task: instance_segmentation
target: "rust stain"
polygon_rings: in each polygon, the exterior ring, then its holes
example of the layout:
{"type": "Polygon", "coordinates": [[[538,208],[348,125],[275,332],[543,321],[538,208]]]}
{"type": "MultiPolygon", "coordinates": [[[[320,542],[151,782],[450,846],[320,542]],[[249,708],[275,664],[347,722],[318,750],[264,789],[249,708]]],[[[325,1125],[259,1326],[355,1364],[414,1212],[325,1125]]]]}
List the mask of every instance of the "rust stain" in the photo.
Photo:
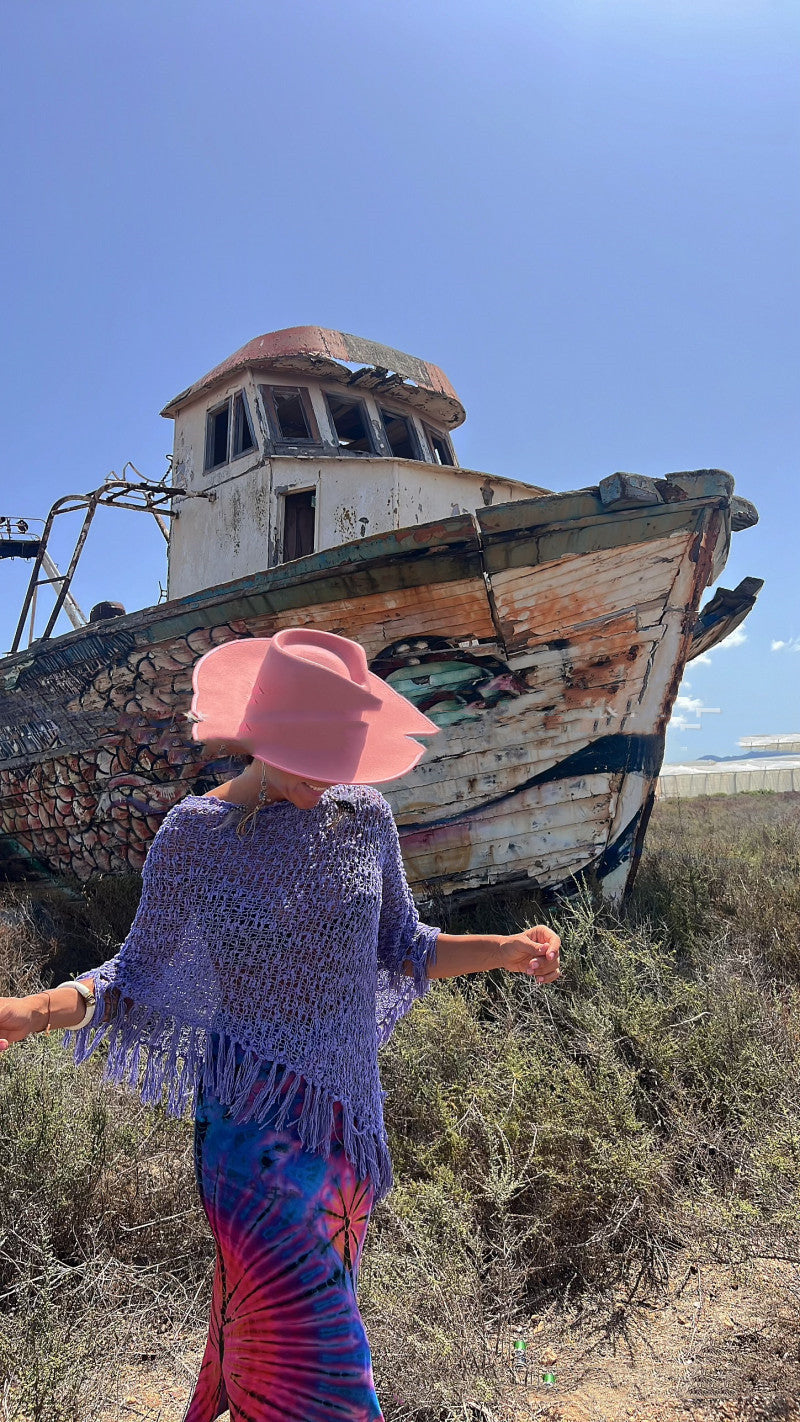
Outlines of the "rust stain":
{"type": "Polygon", "coordinates": [[[255,337],[169,402],[160,413],[172,418],[179,410],[211,389],[249,368],[305,371],[351,384],[353,377],[345,362],[362,362],[365,367],[372,367],[378,378],[376,389],[391,386],[392,399],[423,400],[426,406],[435,410],[451,429],[465,420],[464,408],[444,372],[435,365],[379,343],[331,329],[307,326],[290,328],[255,337]]]}
{"type": "MultiPolygon", "coordinates": [[[[619,801],[647,813],[649,782],[643,773],[631,794],[632,777],[608,761],[608,769],[560,774],[560,766],[603,737],[623,737],[627,730],[662,735],[687,653],[695,612],[723,530],[723,510],[705,513],[700,532],[566,555],[541,566],[502,569],[485,578],[471,543],[439,582],[404,587],[402,573],[358,596],[343,573],[330,600],[296,607],[277,581],[272,610],[246,612],[208,626],[183,605],[181,634],[154,641],[157,617],[142,617],[106,657],[80,658],[81,639],[66,640],[9,671],[0,739],[0,831],[59,872],[88,876],[140,867],[150,840],[168,807],[202,779],[213,756],[189,738],[187,722],[192,664],[207,649],[237,636],[270,636],[282,626],[315,626],[357,639],[372,663],[385,651],[407,661],[402,669],[442,720],[434,751],[403,783],[384,787],[398,819],[411,884],[436,884],[447,892],[529,875],[543,885],[557,883],[605,849],[619,801]],[[429,829],[418,823],[426,817],[442,821],[429,829]]],[[[452,543],[459,522],[448,521],[404,531],[397,541],[399,568],[419,566],[418,550],[452,543]]]]}
{"type": "Polygon", "coordinates": [[[583,554],[568,554],[555,562],[542,564],[522,574],[517,569],[492,573],[492,591],[508,651],[564,634],[566,628],[577,629],[600,621],[606,626],[616,617],[616,632],[624,626],[636,635],[636,606],[663,595],[664,583],[686,554],[688,538],[663,539],[663,552],[657,540],[625,549],[611,548],[583,554]]]}

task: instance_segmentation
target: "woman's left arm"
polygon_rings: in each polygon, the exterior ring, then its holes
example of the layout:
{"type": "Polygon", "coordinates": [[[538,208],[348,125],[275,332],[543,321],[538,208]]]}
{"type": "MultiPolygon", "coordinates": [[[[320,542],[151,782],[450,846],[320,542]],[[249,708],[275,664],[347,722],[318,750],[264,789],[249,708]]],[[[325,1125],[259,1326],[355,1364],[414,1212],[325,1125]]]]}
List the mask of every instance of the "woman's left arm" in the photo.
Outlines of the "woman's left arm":
{"type": "Polygon", "coordinates": [[[450,935],[430,926],[421,924],[404,869],[398,831],[389,804],[379,800],[382,830],[382,890],[377,952],[379,965],[395,974],[413,978],[418,996],[426,992],[428,980],[449,978],[500,968],[513,972],[527,973],[541,984],[554,982],[559,976],[560,937],[552,930],[540,925],[514,935],[450,935]],[[413,945],[414,959],[407,956],[413,945]]]}
{"type": "MultiPolygon", "coordinates": [[[[515,935],[453,935],[438,933],[435,962],[428,964],[428,976],[433,979],[443,979],[500,968],[529,975],[542,985],[554,982],[560,975],[560,938],[554,931],[542,924],[515,935]]],[[[411,970],[411,963],[405,962],[404,969],[408,974],[411,970]]]]}

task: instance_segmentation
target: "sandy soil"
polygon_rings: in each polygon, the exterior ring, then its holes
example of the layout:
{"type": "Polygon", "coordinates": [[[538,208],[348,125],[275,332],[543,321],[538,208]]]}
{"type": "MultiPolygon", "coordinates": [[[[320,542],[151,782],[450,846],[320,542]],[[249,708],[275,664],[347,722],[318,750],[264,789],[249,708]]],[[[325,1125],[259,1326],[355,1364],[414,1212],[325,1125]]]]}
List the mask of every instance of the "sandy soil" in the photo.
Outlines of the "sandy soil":
{"type": "MultiPolygon", "coordinates": [[[[568,1314],[554,1310],[529,1323],[525,1365],[514,1374],[509,1366],[509,1383],[503,1402],[494,1412],[478,1407],[463,1412],[464,1422],[712,1422],[793,1422],[800,1417],[800,1276],[796,1266],[769,1261],[750,1266],[746,1276],[722,1265],[685,1262],[667,1293],[657,1301],[634,1305],[609,1297],[568,1314]],[[543,1373],[556,1380],[545,1384],[543,1373]]],[[[129,1364],[107,1388],[108,1409],[101,1422],[179,1422],[199,1366],[204,1339],[196,1334],[170,1338],[129,1364]]]]}

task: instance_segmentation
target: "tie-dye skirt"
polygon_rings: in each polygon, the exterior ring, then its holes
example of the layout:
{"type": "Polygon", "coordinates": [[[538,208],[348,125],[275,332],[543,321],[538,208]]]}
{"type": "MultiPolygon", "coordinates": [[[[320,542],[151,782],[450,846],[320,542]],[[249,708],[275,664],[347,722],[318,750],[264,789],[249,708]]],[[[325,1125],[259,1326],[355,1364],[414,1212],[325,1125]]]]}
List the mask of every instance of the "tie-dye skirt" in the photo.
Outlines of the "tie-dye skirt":
{"type": "Polygon", "coordinates": [[[216,1263],[208,1338],[198,1380],[183,1422],[212,1422],[229,1407],[231,1422],[381,1422],[382,1415],[374,1387],[370,1352],[356,1298],[358,1269],[374,1193],[370,1180],[359,1182],[343,1151],[341,1111],[337,1104],[330,1158],[305,1151],[292,1124],[301,1110],[301,1099],[282,1130],[271,1124],[280,1104],[266,1123],[237,1125],[216,1099],[200,1095],[195,1128],[195,1169],[200,1196],[216,1243],[216,1263]]]}

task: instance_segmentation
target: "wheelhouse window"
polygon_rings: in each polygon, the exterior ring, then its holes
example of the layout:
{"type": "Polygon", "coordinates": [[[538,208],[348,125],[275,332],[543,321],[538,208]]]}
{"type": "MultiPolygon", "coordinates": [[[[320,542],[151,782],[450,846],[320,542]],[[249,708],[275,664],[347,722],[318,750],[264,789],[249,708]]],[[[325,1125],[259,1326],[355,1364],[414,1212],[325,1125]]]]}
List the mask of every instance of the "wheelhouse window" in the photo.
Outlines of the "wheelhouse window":
{"type": "Polygon", "coordinates": [[[321,442],[307,389],[300,387],[278,386],[261,386],[261,394],[276,445],[317,445],[321,442]]]}
{"type": "Polygon", "coordinates": [[[219,406],[209,411],[207,416],[206,437],[205,470],[211,470],[217,468],[243,455],[256,447],[252,424],[245,394],[241,390],[219,406]]]}
{"type": "Polygon", "coordinates": [[[424,427],[427,439],[432,453],[433,461],[441,465],[454,466],[455,462],[453,450],[448,436],[435,430],[426,424],[424,427]]]}
{"type": "Polygon", "coordinates": [[[244,393],[240,392],[234,396],[233,405],[233,427],[232,458],[237,458],[255,448],[255,441],[249,411],[244,393]]]}
{"type": "Polygon", "coordinates": [[[387,441],[394,457],[415,460],[420,458],[417,442],[411,421],[407,417],[379,406],[380,413],[387,441]]]}
{"type": "Polygon", "coordinates": [[[224,406],[214,411],[209,411],[207,418],[206,453],[205,468],[209,470],[215,468],[228,462],[228,445],[230,410],[229,401],[224,406]]]}
{"type": "Polygon", "coordinates": [[[369,454],[375,453],[364,408],[361,401],[328,394],[326,400],[339,445],[349,452],[363,452],[369,454]]]}
{"type": "Polygon", "coordinates": [[[282,556],[284,562],[299,558],[314,552],[316,491],[312,490],[304,490],[285,494],[283,498],[284,510],[282,556]]]}

